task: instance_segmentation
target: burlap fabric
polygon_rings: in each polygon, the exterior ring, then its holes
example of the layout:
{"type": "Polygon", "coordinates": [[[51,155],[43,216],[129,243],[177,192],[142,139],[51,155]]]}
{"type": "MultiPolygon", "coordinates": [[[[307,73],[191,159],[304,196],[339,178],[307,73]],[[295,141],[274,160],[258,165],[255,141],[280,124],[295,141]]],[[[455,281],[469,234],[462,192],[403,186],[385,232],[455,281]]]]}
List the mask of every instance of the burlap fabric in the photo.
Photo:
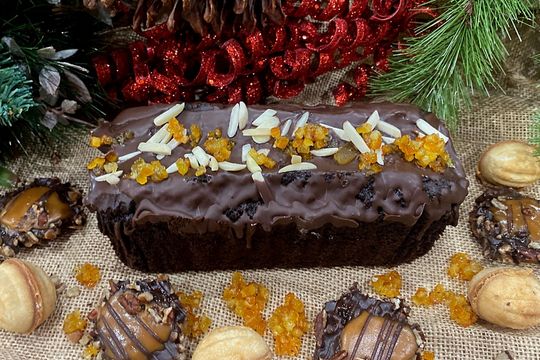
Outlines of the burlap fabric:
{"type": "MultiPolygon", "coordinates": [[[[534,110],[540,108],[540,94],[531,79],[538,75],[531,72],[529,67],[512,63],[510,75],[500,82],[509,88],[506,93],[476,101],[473,110],[463,114],[461,127],[454,135],[455,144],[467,171],[470,182],[469,195],[461,207],[461,217],[458,227],[449,227],[428,254],[412,263],[397,267],[403,278],[402,297],[408,300],[419,286],[433,288],[438,282],[456,292],[464,293],[467,286],[465,282],[449,279],[446,270],[449,258],[456,252],[466,252],[476,259],[483,259],[480,249],[470,234],[467,217],[473,202],[483,189],[474,176],[476,163],[481,152],[488,144],[505,139],[528,139],[529,133],[530,117],[534,110]]],[[[81,295],[72,299],[61,293],[54,315],[31,335],[15,335],[0,331],[0,359],[78,359],[81,355],[82,347],[68,342],[62,331],[63,318],[76,308],[87,314],[106,288],[108,279],[136,279],[152,275],[131,270],[117,259],[109,242],[98,230],[95,216],[90,213],[87,225],[82,229],[45,247],[22,252],[19,256],[43,267],[48,273],[57,275],[68,288],[78,285],[74,277],[74,267],[85,262],[96,264],[102,271],[102,280],[95,289],[81,288],[81,295]]],[[[420,324],[427,337],[426,349],[434,351],[437,359],[491,359],[504,350],[511,350],[519,360],[540,359],[540,328],[523,331],[504,330],[482,322],[465,329],[451,322],[446,308],[442,305],[427,309],[412,307],[411,320],[420,324]]],[[[369,282],[373,275],[388,271],[382,268],[347,267],[341,268],[286,270],[279,269],[247,271],[242,272],[247,279],[265,284],[270,289],[270,299],[265,312],[266,318],[282,303],[286,293],[293,292],[304,301],[308,318],[312,320],[326,301],[337,298],[355,282],[367,293],[372,293],[369,282]]],[[[88,182],[84,164],[97,153],[88,147],[86,136],[78,136],[74,139],[58,143],[53,150],[40,147],[31,148],[31,153],[12,164],[12,169],[25,179],[41,176],[57,176],[64,180],[68,180],[88,191],[88,182]]],[[[222,299],[222,291],[230,281],[232,271],[171,274],[171,281],[184,291],[200,290],[205,292],[201,310],[213,320],[212,327],[240,324],[240,320],[227,309],[222,299]]],[[[331,102],[329,91],[344,73],[324,77],[309,88],[298,101],[306,103],[331,102]]],[[[310,359],[314,349],[314,337],[311,331],[304,338],[300,359],[310,359]]],[[[510,53],[528,53],[535,45],[534,41],[524,45],[518,45],[510,53]]],[[[535,186],[526,192],[540,198],[540,186],[535,186]]],[[[272,338],[268,330],[265,338],[272,346],[272,338]]],[[[197,340],[188,345],[193,350],[197,340]]]]}

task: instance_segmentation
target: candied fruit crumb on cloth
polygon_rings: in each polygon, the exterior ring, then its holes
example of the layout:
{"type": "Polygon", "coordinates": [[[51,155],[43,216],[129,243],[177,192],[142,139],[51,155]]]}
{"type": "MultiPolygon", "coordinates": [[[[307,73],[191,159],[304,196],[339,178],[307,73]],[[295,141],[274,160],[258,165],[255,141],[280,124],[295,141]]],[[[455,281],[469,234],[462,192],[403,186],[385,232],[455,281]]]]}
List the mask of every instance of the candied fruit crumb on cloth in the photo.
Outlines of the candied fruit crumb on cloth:
{"type": "Polygon", "coordinates": [[[456,253],[451,257],[448,269],[448,275],[452,278],[457,278],[461,280],[469,281],[478,273],[483,269],[483,266],[478,262],[474,260],[470,259],[469,255],[462,253],[456,253]]]}
{"type": "Polygon", "coordinates": [[[301,348],[303,335],[309,331],[310,325],[306,318],[304,303],[292,293],[288,293],[285,297],[284,304],[280,306],[274,311],[269,320],[269,327],[274,337],[275,343],[275,349],[276,355],[295,356],[299,354],[301,348]]]}
{"type": "Polygon", "coordinates": [[[374,291],[379,295],[383,297],[392,298],[399,296],[401,294],[400,291],[402,284],[402,280],[401,275],[396,271],[394,270],[387,273],[379,275],[375,275],[374,279],[372,279],[370,283],[374,291]]]}
{"type": "Polygon", "coordinates": [[[264,285],[254,282],[246,283],[244,278],[240,272],[235,272],[232,277],[230,285],[223,290],[223,297],[229,309],[243,319],[244,325],[253,329],[263,336],[266,327],[266,322],[263,317],[262,314],[268,300],[269,295],[269,291],[264,285]]]}
{"type": "Polygon", "coordinates": [[[63,325],[63,331],[72,342],[77,342],[81,338],[83,333],[87,326],[87,320],[82,317],[79,309],[77,309],[72,312],[68,314],[64,320],[63,325]]]}
{"type": "Polygon", "coordinates": [[[84,264],[77,266],[75,270],[75,277],[78,282],[82,285],[89,288],[95,287],[97,283],[101,280],[101,276],[100,271],[98,267],[92,264],[88,263],[84,263],[84,264]]]}
{"type": "Polygon", "coordinates": [[[186,312],[186,318],[182,326],[182,333],[191,338],[196,338],[207,332],[212,322],[210,318],[204,315],[197,315],[203,297],[203,293],[200,291],[195,291],[190,294],[180,291],[176,293],[179,299],[181,304],[186,312]]]}

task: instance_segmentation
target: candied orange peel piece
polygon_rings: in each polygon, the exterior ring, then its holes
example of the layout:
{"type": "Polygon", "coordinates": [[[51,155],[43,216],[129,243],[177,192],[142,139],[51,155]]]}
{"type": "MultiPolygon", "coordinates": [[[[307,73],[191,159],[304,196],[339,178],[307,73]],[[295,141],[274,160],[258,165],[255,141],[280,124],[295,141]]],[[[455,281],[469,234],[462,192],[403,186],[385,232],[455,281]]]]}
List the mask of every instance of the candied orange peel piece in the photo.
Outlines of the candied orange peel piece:
{"type": "Polygon", "coordinates": [[[224,289],[223,293],[223,297],[229,309],[234,312],[237,316],[241,317],[245,326],[252,328],[260,334],[263,335],[266,328],[266,322],[263,317],[262,314],[268,300],[269,295],[269,291],[264,285],[254,282],[247,283],[240,272],[236,272],[232,275],[231,284],[224,289]]]}
{"type": "Polygon", "coordinates": [[[304,157],[309,157],[311,149],[320,149],[325,147],[328,145],[329,137],[329,129],[317,124],[309,123],[297,129],[294,134],[294,138],[291,143],[293,149],[300,155],[304,157]]]}
{"type": "Polygon", "coordinates": [[[189,159],[185,158],[186,159],[179,159],[176,161],[176,165],[178,169],[178,172],[182,175],[186,175],[189,171],[191,165],[189,159]]]}
{"type": "Polygon", "coordinates": [[[292,293],[288,293],[285,297],[284,304],[280,306],[274,311],[269,320],[268,325],[273,335],[275,343],[275,349],[276,355],[283,356],[297,356],[301,348],[303,335],[309,331],[310,326],[305,314],[305,307],[301,300],[292,293]]]}
{"type": "Polygon", "coordinates": [[[100,271],[98,267],[92,264],[88,263],[83,263],[85,264],[80,265],[75,268],[75,277],[78,282],[82,285],[89,288],[95,287],[97,283],[101,280],[101,276],[100,271]]]}
{"type": "Polygon", "coordinates": [[[424,306],[426,307],[432,305],[432,301],[431,303],[429,296],[429,293],[426,288],[422,287],[421,287],[417,289],[415,293],[411,298],[412,303],[418,306],[424,306]]]}
{"type": "Polygon", "coordinates": [[[83,355],[82,353],[83,358],[87,359],[91,359],[96,357],[99,353],[102,350],[99,348],[92,343],[88,345],[87,345],[83,351],[83,355]]]}
{"type": "Polygon", "coordinates": [[[468,301],[464,295],[458,295],[454,294],[454,296],[450,300],[448,305],[449,309],[450,318],[459,325],[463,327],[468,327],[476,323],[478,319],[468,301]]]}
{"type": "Polygon", "coordinates": [[[405,135],[395,140],[394,144],[408,162],[414,162],[418,165],[425,168],[428,167],[437,172],[443,172],[447,167],[451,165],[451,159],[448,153],[445,149],[445,141],[435,134],[424,136],[411,139],[409,135],[405,135]]]}
{"type": "Polygon", "coordinates": [[[180,123],[176,118],[172,118],[168,123],[167,130],[173,137],[173,138],[181,144],[186,144],[190,139],[190,137],[185,133],[187,133],[186,129],[183,124],[180,123]]]}
{"type": "Polygon", "coordinates": [[[421,354],[421,360],[435,360],[435,356],[433,352],[429,351],[423,351],[421,354]]]}
{"type": "Polygon", "coordinates": [[[391,298],[396,297],[400,295],[400,291],[402,284],[402,280],[401,275],[396,271],[394,270],[387,273],[379,275],[375,275],[374,279],[371,281],[371,285],[377,294],[383,297],[391,298]]]}
{"type": "Polygon", "coordinates": [[[72,312],[68,314],[64,320],[63,326],[63,330],[65,334],[71,334],[78,331],[85,331],[87,324],[87,320],[81,317],[80,309],[77,309],[72,312]]]}
{"type": "Polygon", "coordinates": [[[258,165],[262,165],[270,169],[275,167],[276,163],[277,162],[268,156],[258,152],[253,148],[251,148],[248,153],[255,160],[258,165]]]}
{"type": "Polygon", "coordinates": [[[289,143],[289,138],[285,136],[281,136],[281,131],[279,127],[275,127],[271,129],[271,137],[275,139],[273,146],[274,147],[282,150],[286,149],[286,148],[289,143]]]}
{"type": "Polygon", "coordinates": [[[106,161],[104,157],[96,157],[90,161],[87,165],[87,169],[90,170],[99,169],[103,168],[104,165],[106,161]]]}
{"type": "Polygon", "coordinates": [[[230,139],[222,137],[222,132],[220,128],[217,128],[208,134],[207,140],[204,142],[203,146],[206,152],[214,156],[218,162],[226,161],[229,160],[234,144],[230,139]]]}
{"type": "Polygon", "coordinates": [[[179,297],[180,302],[186,313],[186,318],[182,325],[182,333],[191,338],[196,338],[207,332],[212,322],[210,318],[204,315],[197,315],[204,294],[200,291],[195,291],[190,294],[180,291],[175,294],[179,297]]]}
{"type": "Polygon", "coordinates": [[[146,163],[143,158],[139,158],[135,160],[131,167],[131,172],[129,176],[132,179],[136,180],[137,184],[144,185],[148,182],[148,178],[155,182],[159,182],[169,178],[165,168],[160,161],[156,160],[146,163]]]}
{"type": "Polygon", "coordinates": [[[461,280],[469,281],[478,273],[483,269],[483,266],[477,261],[471,259],[468,254],[458,252],[451,257],[447,273],[452,278],[457,278],[461,280]]]}
{"type": "Polygon", "coordinates": [[[90,138],[90,146],[95,148],[99,148],[102,145],[110,145],[113,143],[113,139],[111,136],[105,135],[100,136],[102,137],[92,136],[90,138]]]}

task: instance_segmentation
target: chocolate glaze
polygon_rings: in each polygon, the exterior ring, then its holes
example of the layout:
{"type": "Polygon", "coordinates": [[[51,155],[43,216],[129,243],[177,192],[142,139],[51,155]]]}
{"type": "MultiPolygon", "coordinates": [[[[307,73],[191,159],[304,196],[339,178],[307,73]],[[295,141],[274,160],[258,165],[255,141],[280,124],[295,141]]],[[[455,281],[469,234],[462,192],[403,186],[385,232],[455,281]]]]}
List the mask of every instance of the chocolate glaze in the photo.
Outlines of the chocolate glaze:
{"type": "MultiPolygon", "coordinates": [[[[466,196],[468,184],[463,169],[450,140],[445,147],[456,166],[438,174],[403,160],[398,154],[387,155],[382,173],[369,177],[358,170],[356,160],[347,165],[339,165],[331,158],[314,157],[311,161],[319,167],[307,175],[300,171],[296,180],[292,174],[278,174],[276,170],[290,163],[290,157],[281,151],[272,148],[272,141],[256,147],[272,149],[270,155],[279,165],[273,170],[264,169],[264,177],[273,196],[273,201],[264,204],[249,171],[235,172],[209,172],[202,182],[173,173],[166,181],[141,186],[131,179],[123,179],[116,187],[104,182],[96,182],[91,174],[91,190],[86,201],[91,210],[103,212],[120,207],[134,206],[133,225],[162,222],[177,218],[196,221],[183,221],[182,234],[204,234],[208,232],[220,232],[242,239],[249,245],[249,229],[258,223],[267,232],[274,226],[294,223],[300,231],[309,231],[329,224],[335,227],[357,228],[360,223],[371,223],[383,217],[385,221],[413,226],[421,216],[428,217],[428,226],[456,208],[466,196]],[[239,217],[230,218],[226,215],[237,208],[250,203],[258,204],[254,212],[243,211],[239,217]],[[361,190],[367,186],[373,189],[368,201],[362,201],[361,190]],[[426,184],[445,184],[441,186],[426,187],[426,184]]],[[[344,121],[349,120],[353,125],[362,124],[375,109],[379,112],[381,119],[399,127],[403,134],[414,134],[417,129],[415,123],[421,117],[448,136],[448,132],[433,114],[426,113],[413,106],[385,103],[369,103],[337,108],[324,106],[306,107],[291,105],[249,106],[249,123],[268,108],[275,109],[280,120],[295,117],[305,109],[310,112],[309,122],[326,124],[341,128],[344,121]]],[[[134,131],[134,138],[122,145],[111,146],[120,156],[135,151],[138,145],[157,130],[152,121],[154,117],[168,109],[170,104],[126,109],[113,121],[102,125],[93,132],[95,136],[107,135],[115,137],[128,130],[134,131]]],[[[231,106],[203,104],[188,104],[178,119],[188,127],[192,122],[202,127],[203,134],[202,144],[207,133],[217,127],[227,130],[231,106]]],[[[239,131],[234,139],[236,143],[230,161],[241,162],[241,146],[246,143],[254,144],[249,137],[243,137],[239,131]]],[[[189,144],[177,148],[161,161],[166,167],[191,150],[189,144]]],[[[127,174],[135,158],[119,165],[127,174]]],[[[343,143],[330,130],[332,147],[343,143]]],[[[145,153],[143,157],[147,162],[156,159],[151,155],[145,153]]],[[[453,225],[458,221],[454,216],[453,225]]]]}

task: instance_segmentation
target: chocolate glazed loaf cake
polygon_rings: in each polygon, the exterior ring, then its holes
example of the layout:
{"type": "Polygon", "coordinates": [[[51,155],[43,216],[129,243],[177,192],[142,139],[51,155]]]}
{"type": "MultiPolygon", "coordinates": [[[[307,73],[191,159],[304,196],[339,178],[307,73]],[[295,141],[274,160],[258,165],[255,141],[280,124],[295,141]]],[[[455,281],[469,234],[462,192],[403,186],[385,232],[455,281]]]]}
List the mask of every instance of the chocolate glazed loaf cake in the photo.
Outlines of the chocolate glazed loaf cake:
{"type": "Polygon", "coordinates": [[[468,183],[445,128],[434,116],[409,105],[376,103],[337,108],[320,106],[305,108],[289,105],[237,107],[205,104],[190,104],[183,106],[158,105],[126,109],[113,121],[102,125],[93,132],[92,144],[107,154],[89,163],[91,187],[86,203],[97,215],[100,230],[109,237],[118,256],[127,265],[144,271],[163,272],[194,270],[352,265],[392,265],[410,261],[426,253],[447,226],[457,224],[459,207],[467,193],[468,183]],[[424,152],[431,147],[441,147],[444,153],[424,152]],[[212,142],[224,145],[227,150],[211,148],[212,142]],[[246,143],[259,152],[247,153],[246,143]],[[166,123],[172,112],[178,119],[166,123]],[[167,142],[171,155],[162,147],[167,142]],[[197,126],[203,135],[199,141],[197,126]],[[185,173],[187,165],[194,168],[185,173]]]}

